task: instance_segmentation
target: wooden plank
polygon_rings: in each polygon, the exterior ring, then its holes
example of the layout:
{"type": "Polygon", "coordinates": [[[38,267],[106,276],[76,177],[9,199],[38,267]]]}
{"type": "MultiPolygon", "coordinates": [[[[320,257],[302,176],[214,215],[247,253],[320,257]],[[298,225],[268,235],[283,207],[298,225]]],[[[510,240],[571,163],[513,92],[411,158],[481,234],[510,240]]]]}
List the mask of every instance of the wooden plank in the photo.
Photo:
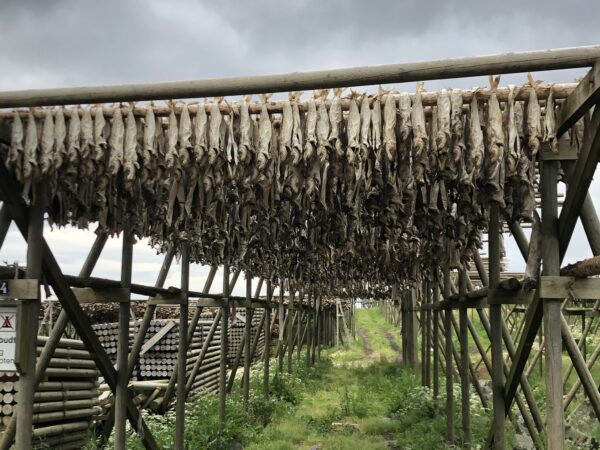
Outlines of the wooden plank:
{"type": "Polygon", "coordinates": [[[37,300],[40,298],[39,293],[39,281],[36,279],[9,279],[7,280],[0,280],[0,301],[3,305],[4,303],[3,299],[33,300],[37,300]]]}
{"type": "Polygon", "coordinates": [[[598,161],[600,157],[600,108],[595,108],[590,124],[584,138],[583,144],[577,161],[573,170],[573,174],[569,177],[571,181],[567,186],[567,191],[561,212],[558,221],[558,233],[560,237],[559,246],[559,254],[562,259],[567,249],[578,217],[596,169],[598,161]]]}
{"type": "Polygon", "coordinates": [[[159,305],[166,306],[170,305],[173,306],[177,306],[185,304],[188,304],[188,300],[186,296],[181,293],[178,293],[170,296],[167,296],[160,294],[155,297],[150,298],[146,301],[150,305],[159,305]]]}
{"type": "Polygon", "coordinates": [[[350,68],[271,75],[234,77],[217,79],[143,84],[11,91],[0,92],[0,108],[72,104],[82,104],[227,96],[273,92],[302,91],[327,88],[398,83],[437,79],[447,79],[485,75],[561,69],[591,66],[600,56],[600,45],[529,52],[516,52],[484,56],[350,68]]]}
{"type": "Polygon", "coordinates": [[[559,108],[556,114],[557,137],[559,137],[575,124],[590,108],[600,100],[600,64],[596,62],[574,90],[559,108]]]}
{"type": "Polygon", "coordinates": [[[139,355],[141,356],[145,354],[149,350],[161,339],[176,325],[176,321],[169,321],[144,344],[141,349],[139,355]]]}
{"type": "Polygon", "coordinates": [[[130,300],[130,289],[126,288],[107,288],[103,289],[97,288],[71,288],[74,294],[80,304],[107,303],[119,303],[124,302],[128,303],[130,300]]]}
{"type": "Polygon", "coordinates": [[[550,147],[549,143],[543,142],[540,147],[540,159],[543,161],[559,161],[578,160],[578,154],[577,149],[573,146],[571,146],[570,141],[565,139],[559,139],[558,142],[558,151],[555,153],[550,147]]]}
{"type": "Polygon", "coordinates": [[[573,297],[577,299],[597,299],[600,291],[600,278],[580,278],[560,276],[542,276],[540,280],[540,297],[547,299],[565,299],[573,297]]]}

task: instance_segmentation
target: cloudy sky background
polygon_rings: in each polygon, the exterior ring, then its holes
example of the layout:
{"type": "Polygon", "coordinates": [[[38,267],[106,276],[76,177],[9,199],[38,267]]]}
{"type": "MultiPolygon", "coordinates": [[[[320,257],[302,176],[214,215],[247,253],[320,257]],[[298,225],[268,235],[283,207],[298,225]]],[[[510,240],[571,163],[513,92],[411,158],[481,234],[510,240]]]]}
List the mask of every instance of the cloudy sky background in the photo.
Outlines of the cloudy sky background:
{"type": "MultiPolygon", "coordinates": [[[[555,0],[532,2],[485,2],[468,0],[459,2],[419,2],[385,1],[363,2],[308,0],[285,2],[272,0],[238,1],[172,1],[146,0],[93,2],[72,0],[32,1],[4,0],[0,5],[0,90],[150,82],[278,73],[480,55],[505,52],[600,44],[600,30],[597,25],[600,3],[588,1],[560,2],[555,0]]],[[[46,236],[65,273],[76,274],[93,241],[93,231],[70,230],[48,231],[46,236]]],[[[134,282],[153,284],[162,259],[143,243],[134,250],[134,282]]],[[[120,269],[120,240],[112,239],[107,244],[94,275],[118,278],[120,269]]],[[[16,229],[12,228],[0,253],[0,261],[25,261],[25,244],[16,229]]],[[[565,262],[592,256],[579,223],[565,262]]],[[[426,88],[487,86],[485,77],[425,82],[426,88]]],[[[585,74],[585,70],[569,70],[533,74],[536,78],[549,82],[569,82],[585,74]]],[[[522,270],[521,258],[511,239],[506,239],[509,270],[522,270]]],[[[207,268],[193,267],[191,289],[201,289],[207,268]]],[[[526,82],[526,74],[502,76],[502,84],[526,82]]],[[[174,265],[165,285],[178,285],[179,265],[174,265]]],[[[596,181],[592,189],[593,199],[600,199],[600,187],[596,181]]],[[[219,292],[222,284],[219,272],[211,292],[219,292]]],[[[239,281],[234,292],[243,296],[245,282],[239,281]]],[[[403,84],[398,89],[414,91],[414,84],[403,84]]]]}

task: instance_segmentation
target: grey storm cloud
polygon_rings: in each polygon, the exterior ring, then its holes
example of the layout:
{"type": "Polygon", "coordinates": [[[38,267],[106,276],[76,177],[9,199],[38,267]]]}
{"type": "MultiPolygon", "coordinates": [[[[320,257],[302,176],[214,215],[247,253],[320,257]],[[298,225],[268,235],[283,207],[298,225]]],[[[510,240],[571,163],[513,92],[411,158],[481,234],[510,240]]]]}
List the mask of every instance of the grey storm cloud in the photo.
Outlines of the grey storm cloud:
{"type": "MultiPolygon", "coordinates": [[[[483,1],[383,1],[299,0],[293,1],[257,0],[250,2],[226,0],[216,1],[113,0],[105,1],[64,0],[3,0],[0,5],[0,90],[181,80],[313,70],[563,47],[600,44],[600,29],[596,24],[600,9],[600,2],[578,0],[567,3],[558,0],[489,2],[483,1]]],[[[66,272],[76,274],[94,237],[93,233],[72,230],[53,232],[48,231],[47,236],[66,272]]],[[[136,281],[152,284],[161,260],[151,248],[135,249],[136,281]]],[[[24,260],[25,246],[16,229],[12,228],[0,253],[0,261],[24,260]]],[[[100,275],[118,277],[119,241],[110,241],[97,270],[100,275]]],[[[488,81],[483,77],[474,79],[429,81],[425,88],[484,86],[488,81]]],[[[580,259],[590,254],[579,224],[566,260],[580,259]]],[[[568,82],[585,74],[585,69],[535,74],[536,78],[551,82],[568,82]]],[[[200,289],[205,269],[195,269],[191,287],[200,289]]],[[[508,260],[520,261],[515,245],[507,241],[508,260]]],[[[525,82],[524,74],[503,76],[502,83],[525,82]]],[[[166,283],[178,283],[179,271],[176,267],[166,283]]],[[[593,198],[598,198],[599,185],[592,185],[593,198]]],[[[414,84],[399,87],[414,91],[414,84]]],[[[218,277],[214,285],[219,291],[221,282],[218,277]]],[[[239,283],[235,293],[239,293],[244,283],[239,283]]]]}

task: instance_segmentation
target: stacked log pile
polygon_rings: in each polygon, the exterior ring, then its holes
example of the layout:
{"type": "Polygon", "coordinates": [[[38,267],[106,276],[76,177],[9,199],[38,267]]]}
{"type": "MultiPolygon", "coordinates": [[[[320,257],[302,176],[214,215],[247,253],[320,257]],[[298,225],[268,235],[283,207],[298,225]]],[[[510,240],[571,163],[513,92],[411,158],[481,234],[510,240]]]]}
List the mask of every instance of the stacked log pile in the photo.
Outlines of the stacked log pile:
{"type": "MultiPolygon", "coordinates": [[[[103,411],[99,406],[98,376],[99,374],[91,357],[81,341],[69,339],[61,339],[59,346],[55,351],[47,370],[45,379],[39,385],[34,397],[33,421],[34,425],[32,448],[53,448],[70,449],[82,448],[87,441],[93,419],[103,411]]],[[[0,372],[1,426],[2,430],[8,425],[14,412],[16,411],[19,399],[19,387],[18,374],[14,372],[0,372]]],[[[39,356],[47,339],[46,337],[38,337],[37,349],[39,356]]]]}
{"type": "MultiPolygon", "coordinates": [[[[245,308],[236,309],[236,315],[229,327],[228,334],[229,339],[228,358],[228,365],[230,366],[234,363],[239,347],[242,343],[245,326],[245,308]]],[[[256,309],[252,315],[251,338],[251,344],[262,319],[263,311],[256,309]]],[[[263,353],[264,345],[264,332],[261,332],[257,345],[253,361],[255,361],[263,353]]],[[[244,354],[243,351],[239,364],[244,365],[244,354]]]]}

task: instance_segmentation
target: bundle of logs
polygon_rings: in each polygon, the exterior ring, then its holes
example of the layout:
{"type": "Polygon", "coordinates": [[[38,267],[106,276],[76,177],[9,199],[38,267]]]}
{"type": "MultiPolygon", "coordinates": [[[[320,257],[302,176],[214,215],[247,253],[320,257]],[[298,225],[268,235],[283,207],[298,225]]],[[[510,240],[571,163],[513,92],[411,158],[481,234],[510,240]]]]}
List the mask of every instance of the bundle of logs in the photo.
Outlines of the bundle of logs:
{"type": "MultiPolygon", "coordinates": [[[[246,312],[245,308],[241,308],[236,311],[236,315],[232,322],[228,328],[228,363],[230,366],[234,363],[239,348],[242,343],[244,332],[246,317],[246,312]]],[[[255,310],[251,319],[251,339],[253,339],[261,321],[262,321],[262,311],[255,310]]],[[[255,354],[255,358],[263,354],[264,346],[264,333],[261,333],[258,338],[255,354]]],[[[242,353],[239,364],[244,364],[244,354],[242,353]]]]}
{"type": "Polygon", "coordinates": [[[13,130],[10,145],[0,146],[0,157],[21,186],[24,201],[33,202],[36,183],[44,183],[43,197],[51,224],[87,227],[92,221],[111,234],[127,230],[148,239],[161,252],[171,243],[189,242],[193,261],[217,265],[226,262],[249,273],[275,280],[286,279],[346,291],[370,289],[416,278],[422,265],[430,267],[443,256],[453,269],[469,263],[486,227],[488,205],[498,203],[507,219],[531,220],[535,204],[536,165],[542,145],[556,153],[560,145],[578,151],[583,136],[581,120],[557,142],[555,114],[558,99],[570,94],[572,87],[544,85],[530,78],[528,85],[498,88],[499,78],[491,79],[489,90],[446,90],[427,94],[420,82],[414,94],[380,89],[377,93],[342,96],[343,89],[315,92],[305,101],[300,92],[290,93],[287,101],[270,103],[268,94],[255,104],[249,96],[233,104],[219,98],[212,102],[153,105],[93,105],[86,107],[17,110],[8,119],[13,130]]]}
{"type": "MultiPolygon", "coordinates": [[[[34,448],[47,448],[78,449],[83,447],[87,441],[93,421],[103,410],[99,407],[98,372],[93,360],[81,341],[69,339],[61,339],[46,371],[46,377],[39,385],[34,396],[33,417],[34,428],[32,444],[34,448]]],[[[19,386],[18,375],[14,372],[1,372],[0,376],[1,416],[2,428],[7,426],[14,411],[18,408],[19,396],[19,386]]],[[[39,356],[47,338],[39,336],[37,346],[39,356]]]]}

